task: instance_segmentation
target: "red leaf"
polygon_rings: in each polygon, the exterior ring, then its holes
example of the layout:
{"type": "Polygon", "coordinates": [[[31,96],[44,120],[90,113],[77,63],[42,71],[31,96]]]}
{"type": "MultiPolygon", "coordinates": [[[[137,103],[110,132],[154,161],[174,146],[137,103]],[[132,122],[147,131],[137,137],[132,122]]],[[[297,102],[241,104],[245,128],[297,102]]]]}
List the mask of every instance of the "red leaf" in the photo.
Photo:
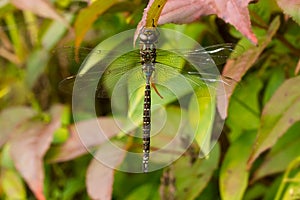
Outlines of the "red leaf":
{"type": "Polygon", "coordinates": [[[189,1],[169,0],[165,6],[159,20],[159,24],[172,23],[180,24],[193,22],[197,20],[202,16],[207,15],[214,14],[214,8],[210,5],[212,2],[204,0],[193,1],[189,1]]]}
{"type": "Polygon", "coordinates": [[[300,58],[295,69],[295,75],[297,75],[299,73],[300,69],[300,58]]]}
{"type": "Polygon", "coordinates": [[[71,136],[66,143],[56,149],[57,153],[53,158],[50,158],[50,162],[60,162],[70,160],[77,157],[87,153],[87,149],[92,147],[97,146],[103,143],[120,132],[120,129],[112,118],[108,118],[102,117],[102,118],[85,121],[80,122],[70,127],[70,132],[71,136]],[[100,133],[98,128],[95,128],[96,125],[100,125],[102,133],[100,133]]]}
{"type": "Polygon", "coordinates": [[[60,119],[62,111],[62,106],[54,106],[51,112],[52,114],[52,121],[48,124],[41,122],[32,121],[28,121],[18,128],[16,132],[17,132],[11,140],[11,150],[12,158],[14,162],[17,169],[25,180],[30,188],[33,192],[38,200],[42,200],[46,199],[43,193],[43,183],[44,179],[43,166],[43,158],[51,143],[53,134],[56,129],[60,127],[60,119]]]}
{"type": "Polygon", "coordinates": [[[290,16],[299,24],[300,24],[300,1],[298,0],[277,0],[277,2],[279,6],[283,11],[286,14],[290,16]]]}
{"type": "MultiPolygon", "coordinates": [[[[255,44],[257,43],[257,39],[251,30],[251,26],[249,14],[247,6],[251,0],[239,1],[241,0],[230,0],[226,1],[220,0],[188,0],[184,1],[180,0],[168,0],[162,11],[161,15],[158,21],[158,24],[174,23],[178,24],[189,23],[196,21],[202,16],[213,14],[215,14],[226,22],[231,24],[244,35],[255,44]]],[[[143,22],[146,18],[147,13],[144,12],[144,16],[139,24],[146,24],[146,22],[143,22]]]]}
{"type": "Polygon", "coordinates": [[[32,117],[36,114],[36,111],[28,107],[14,107],[12,108],[8,108],[4,110],[0,113],[0,125],[1,129],[0,136],[0,146],[1,146],[8,140],[9,136],[11,137],[14,133],[14,129],[20,124],[32,117]]]}
{"type": "Polygon", "coordinates": [[[30,11],[37,15],[42,17],[49,18],[62,22],[66,27],[69,27],[68,23],[61,15],[56,12],[55,8],[51,5],[49,1],[45,0],[25,0],[27,1],[21,0],[11,0],[12,4],[21,10],[25,10],[30,11]]]}
{"type": "MultiPolygon", "coordinates": [[[[90,164],[87,171],[86,183],[87,187],[87,191],[89,195],[92,199],[100,199],[102,200],[111,199],[112,195],[113,184],[114,176],[114,169],[106,166],[99,162],[98,160],[94,159],[90,164]]],[[[125,151],[123,151],[124,154],[120,154],[119,150],[115,153],[113,152],[109,152],[111,160],[114,164],[114,167],[118,166],[124,158],[125,155],[125,151]]]]}

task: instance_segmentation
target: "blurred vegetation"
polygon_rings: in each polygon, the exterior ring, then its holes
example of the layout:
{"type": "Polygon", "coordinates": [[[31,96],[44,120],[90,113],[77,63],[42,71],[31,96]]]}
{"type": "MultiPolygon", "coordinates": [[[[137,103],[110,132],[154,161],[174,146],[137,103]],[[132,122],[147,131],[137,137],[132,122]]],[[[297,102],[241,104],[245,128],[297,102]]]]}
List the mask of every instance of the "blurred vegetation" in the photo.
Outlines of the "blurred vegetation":
{"type": "MultiPolygon", "coordinates": [[[[173,167],[146,174],[129,174],[116,171],[114,175],[112,199],[202,199],[271,199],[300,199],[299,147],[300,143],[300,128],[299,117],[300,93],[297,87],[300,83],[296,68],[300,55],[300,29],[298,24],[288,17],[270,0],[264,0],[249,6],[253,30],[260,41],[259,46],[265,42],[266,47],[261,49],[258,57],[252,59],[253,63],[239,84],[241,86],[231,97],[226,123],[219,142],[208,159],[198,160],[192,165],[186,157],[179,159],[173,167]],[[278,29],[269,30],[271,22],[278,25],[278,29]],[[248,162],[252,155],[258,156],[252,163],[248,162]],[[274,37],[268,34],[273,31],[274,37]]],[[[85,183],[86,173],[93,156],[86,154],[63,162],[53,161],[56,153],[62,145],[70,139],[72,122],[71,107],[71,96],[58,90],[59,82],[65,78],[76,73],[80,65],[75,59],[74,51],[67,51],[67,58],[64,46],[74,46],[75,34],[74,25],[81,10],[87,7],[87,2],[73,1],[55,1],[53,4],[56,10],[68,20],[72,27],[67,27],[57,21],[40,17],[30,12],[20,10],[8,3],[0,6],[0,88],[1,166],[0,193],[1,199],[44,199],[43,195],[48,199],[90,199],[85,183]],[[30,170],[22,171],[26,165],[30,170]],[[39,173],[32,179],[34,171],[39,173]],[[39,164],[43,171],[38,171],[39,164]],[[40,182],[45,185],[36,184],[40,182]],[[28,148],[28,152],[23,150],[28,148]]],[[[92,48],[105,39],[122,31],[135,28],[140,20],[147,2],[138,0],[128,0],[114,3],[98,14],[97,19],[88,30],[81,45],[88,48],[92,48]]],[[[236,43],[243,47],[245,52],[258,51],[252,44],[231,26],[214,16],[207,16],[194,23],[186,25],[167,24],[162,26],[182,32],[195,39],[203,46],[227,42],[236,43]]],[[[86,22],[92,16],[85,15],[86,22]]]]}

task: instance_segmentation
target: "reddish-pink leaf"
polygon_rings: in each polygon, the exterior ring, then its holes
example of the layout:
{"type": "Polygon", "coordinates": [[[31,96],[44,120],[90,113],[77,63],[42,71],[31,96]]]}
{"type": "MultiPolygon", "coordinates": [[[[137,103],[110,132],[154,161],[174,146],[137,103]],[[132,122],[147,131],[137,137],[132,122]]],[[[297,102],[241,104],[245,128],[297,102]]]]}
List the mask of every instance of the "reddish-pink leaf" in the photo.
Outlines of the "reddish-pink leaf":
{"type": "Polygon", "coordinates": [[[284,12],[286,14],[290,16],[300,25],[300,0],[277,0],[277,2],[279,6],[284,12]]]}
{"type": "MultiPolygon", "coordinates": [[[[180,0],[168,0],[162,11],[161,15],[158,21],[158,24],[173,23],[180,24],[193,22],[197,20],[202,16],[213,14],[215,14],[226,22],[231,24],[251,41],[255,44],[257,43],[257,39],[251,30],[251,26],[249,14],[247,6],[251,0],[239,1],[241,0],[229,0],[225,1],[221,0],[188,0],[184,1],[180,0]]],[[[147,19],[143,16],[143,18],[140,24],[147,24],[143,20],[147,19]]],[[[144,15],[148,14],[144,12],[144,15]]]]}
{"type": "Polygon", "coordinates": [[[175,0],[169,0],[165,6],[159,20],[159,24],[172,23],[180,24],[193,22],[197,20],[202,16],[208,15],[216,13],[215,8],[210,5],[214,2],[205,0],[196,0],[198,1],[192,0],[183,1],[175,0]]]}
{"type": "Polygon", "coordinates": [[[27,1],[21,0],[11,0],[12,4],[21,10],[25,10],[30,11],[37,15],[42,17],[49,18],[62,22],[67,27],[69,27],[68,23],[61,15],[57,13],[55,9],[48,0],[25,0],[27,1]]]}
{"type": "Polygon", "coordinates": [[[56,149],[56,153],[53,158],[49,158],[50,162],[60,162],[70,160],[87,153],[87,149],[92,147],[97,146],[103,143],[120,132],[120,130],[113,118],[108,118],[102,117],[98,119],[87,120],[89,121],[83,121],[71,126],[70,129],[70,134],[71,136],[66,143],[56,149]],[[95,124],[101,126],[101,131],[104,131],[99,133],[99,129],[95,128],[95,124]]]}
{"type": "MultiPolygon", "coordinates": [[[[94,159],[90,164],[87,171],[86,183],[87,187],[87,191],[89,195],[92,199],[97,199],[102,200],[111,199],[112,195],[112,191],[114,176],[114,169],[106,166],[99,162],[98,160],[94,159]]],[[[111,162],[116,168],[121,162],[125,156],[125,151],[123,151],[123,154],[118,151],[114,152],[110,151],[111,152],[107,152],[110,154],[111,162]]],[[[100,151],[101,149],[97,150],[100,151]]]]}
{"type": "Polygon", "coordinates": [[[10,138],[8,137],[12,137],[14,133],[14,128],[15,130],[17,126],[26,120],[32,117],[36,114],[36,111],[28,107],[14,107],[12,108],[8,108],[4,110],[0,113],[0,125],[1,129],[0,136],[0,146],[1,146],[10,138]]]}
{"type": "Polygon", "coordinates": [[[241,1],[235,0],[222,1],[218,0],[203,0],[193,1],[195,0],[188,1],[170,0],[166,5],[162,13],[159,23],[163,24],[171,22],[178,23],[189,23],[197,20],[204,15],[215,14],[226,22],[231,24],[255,44],[257,43],[257,39],[251,30],[251,26],[249,14],[247,7],[250,0],[241,1]],[[178,5],[176,8],[176,4],[182,4],[182,2],[188,3],[184,5],[178,5]]]}
{"type": "Polygon", "coordinates": [[[299,73],[300,69],[300,58],[299,60],[295,70],[295,75],[297,75],[299,73]]]}
{"type": "MultiPolygon", "coordinates": [[[[255,63],[259,56],[266,47],[271,41],[273,36],[274,36],[278,29],[280,24],[279,18],[275,18],[271,24],[267,33],[265,37],[263,38],[258,46],[250,48],[235,60],[228,60],[225,66],[224,70],[222,74],[227,77],[230,77],[238,82],[240,81],[243,76],[253,65],[255,63]]],[[[222,118],[226,118],[227,114],[227,109],[228,105],[227,102],[222,101],[218,101],[218,109],[221,113],[222,118]],[[226,111],[226,113],[223,112],[226,111]]],[[[236,85],[232,85],[232,87],[225,87],[226,93],[229,100],[231,96],[235,87],[234,86],[236,85]]]]}
{"type": "Polygon", "coordinates": [[[33,192],[38,200],[42,200],[46,199],[43,193],[43,183],[44,179],[43,166],[43,158],[51,143],[53,134],[56,129],[60,127],[60,119],[62,111],[62,106],[56,106],[51,109],[52,117],[52,121],[48,124],[41,122],[36,121],[32,121],[24,123],[18,128],[16,132],[17,132],[11,140],[11,150],[12,158],[14,162],[17,169],[25,180],[30,188],[33,192]]]}

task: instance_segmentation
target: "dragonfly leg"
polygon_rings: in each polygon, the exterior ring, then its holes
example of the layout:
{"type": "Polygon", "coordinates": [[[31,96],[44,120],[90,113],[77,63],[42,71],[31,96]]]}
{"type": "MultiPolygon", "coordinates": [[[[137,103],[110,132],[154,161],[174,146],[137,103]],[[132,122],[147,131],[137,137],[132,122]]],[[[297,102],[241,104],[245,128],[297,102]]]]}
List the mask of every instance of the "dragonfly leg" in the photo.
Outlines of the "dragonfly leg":
{"type": "Polygon", "coordinates": [[[152,82],[151,85],[154,90],[158,96],[162,99],[163,99],[163,97],[159,92],[155,84],[155,83],[152,82]]]}

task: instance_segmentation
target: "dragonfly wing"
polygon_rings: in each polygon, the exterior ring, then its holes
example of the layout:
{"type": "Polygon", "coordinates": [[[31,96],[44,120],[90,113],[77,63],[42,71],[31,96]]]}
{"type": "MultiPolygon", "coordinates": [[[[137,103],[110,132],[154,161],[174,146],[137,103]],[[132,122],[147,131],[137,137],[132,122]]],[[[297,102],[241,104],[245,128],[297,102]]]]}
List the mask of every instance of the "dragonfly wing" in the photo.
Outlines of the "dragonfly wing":
{"type": "MultiPolygon", "coordinates": [[[[98,97],[102,98],[106,96],[106,91],[112,91],[115,86],[122,79],[125,85],[127,84],[127,80],[140,82],[145,80],[142,73],[139,52],[139,48],[125,53],[118,51],[93,50],[86,48],[80,48],[79,53],[80,57],[86,57],[81,65],[78,75],[69,77],[62,81],[59,85],[60,89],[71,94],[75,79],[76,81],[76,88],[83,91],[88,88],[95,87],[96,83],[98,97]]],[[[224,78],[214,72],[215,64],[221,64],[225,63],[230,54],[235,52],[234,48],[235,44],[219,44],[200,49],[190,50],[179,49],[169,50],[157,49],[156,68],[156,76],[161,80],[157,82],[165,81],[176,74],[182,74],[195,87],[203,87],[206,85],[212,88],[215,88],[216,83],[223,83],[224,78]],[[170,66],[172,70],[169,69],[170,66]]],[[[69,52],[73,52],[75,48],[64,48],[65,51],[69,52]]],[[[226,78],[224,83],[226,84],[227,80],[226,78]]]]}
{"type": "Polygon", "coordinates": [[[162,50],[158,50],[157,53],[157,62],[160,63],[168,65],[175,66],[179,56],[201,67],[202,68],[206,68],[211,67],[215,65],[220,65],[225,63],[227,59],[231,56],[233,56],[242,50],[235,50],[236,45],[231,43],[225,43],[223,44],[214,45],[199,49],[189,50],[184,49],[162,50]]]}
{"type": "Polygon", "coordinates": [[[197,49],[187,55],[186,56],[194,58],[198,58],[200,56],[207,57],[212,59],[216,65],[220,65],[225,63],[227,59],[231,56],[233,56],[239,52],[241,50],[237,50],[236,48],[236,44],[229,43],[225,43],[223,44],[219,44],[206,47],[205,47],[201,49],[197,49]]]}
{"type": "Polygon", "coordinates": [[[65,79],[59,84],[59,88],[64,91],[71,93],[74,85],[75,84],[77,91],[95,88],[97,89],[97,96],[100,98],[107,98],[107,92],[110,94],[113,90],[116,84],[122,79],[125,85],[128,78],[129,74],[139,80],[144,78],[142,77],[140,63],[138,55],[136,50],[123,54],[124,55],[116,57],[110,54],[105,57],[102,55],[95,57],[98,54],[92,54],[92,58],[87,58],[82,65],[80,72],[76,76],[72,76],[65,79]]]}
{"type": "Polygon", "coordinates": [[[220,95],[224,95],[225,93],[224,87],[230,87],[233,81],[231,78],[225,77],[218,74],[202,73],[195,71],[183,72],[181,69],[177,68],[170,67],[166,65],[161,64],[157,64],[155,69],[155,73],[153,77],[153,82],[160,85],[164,85],[170,88],[174,88],[174,90],[184,90],[180,93],[185,94],[183,93],[193,92],[196,90],[200,90],[200,96],[204,97],[208,97],[214,94],[220,95]],[[187,89],[189,91],[183,91],[187,89]]]}

